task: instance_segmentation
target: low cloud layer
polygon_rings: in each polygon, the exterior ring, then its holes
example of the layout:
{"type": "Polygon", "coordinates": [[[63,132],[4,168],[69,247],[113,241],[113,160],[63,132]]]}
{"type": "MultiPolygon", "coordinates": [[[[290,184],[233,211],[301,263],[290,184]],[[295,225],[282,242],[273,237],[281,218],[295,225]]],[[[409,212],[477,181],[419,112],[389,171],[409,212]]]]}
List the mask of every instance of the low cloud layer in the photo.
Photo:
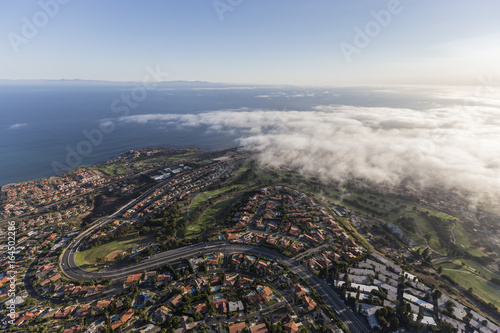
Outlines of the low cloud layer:
{"type": "Polygon", "coordinates": [[[396,185],[409,176],[420,187],[436,186],[468,192],[478,199],[500,200],[500,109],[490,106],[477,106],[473,108],[446,107],[420,111],[409,109],[356,107],[352,106],[319,106],[309,111],[277,111],[246,109],[216,111],[197,114],[155,114],[120,117],[121,122],[167,127],[194,128],[203,127],[211,131],[237,133],[240,144],[257,152],[260,160],[269,165],[293,167],[304,173],[317,176],[324,180],[344,181],[351,178],[363,178],[379,184],[396,185]]]}
{"type": "Polygon", "coordinates": [[[8,129],[16,129],[27,126],[27,123],[17,123],[15,124],[14,124],[8,127],[8,129]]]}

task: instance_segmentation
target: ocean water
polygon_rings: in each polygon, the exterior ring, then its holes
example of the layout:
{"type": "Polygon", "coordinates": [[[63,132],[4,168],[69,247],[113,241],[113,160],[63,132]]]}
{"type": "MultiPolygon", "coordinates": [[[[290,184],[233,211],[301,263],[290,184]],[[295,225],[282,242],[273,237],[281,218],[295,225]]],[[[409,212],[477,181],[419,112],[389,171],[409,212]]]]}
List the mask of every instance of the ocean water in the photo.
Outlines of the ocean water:
{"type": "MultiPolygon", "coordinates": [[[[131,94],[138,85],[134,83],[113,83],[66,81],[17,82],[1,81],[0,86],[0,185],[57,175],[62,169],[54,166],[72,167],[82,165],[91,165],[113,158],[130,149],[158,146],[175,147],[198,147],[205,150],[215,150],[238,146],[238,133],[206,131],[203,127],[179,128],[174,125],[167,128],[150,124],[127,123],[119,121],[120,112],[115,112],[118,106],[126,106],[125,102],[120,101],[121,96],[131,94]],[[89,145],[81,142],[90,141],[83,131],[95,134],[98,129],[103,135],[94,136],[94,144],[89,145]],[[71,157],[71,151],[86,152],[77,159],[71,157]],[[114,127],[101,127],[107,123],[114,127]],[[118,98],[118,104],[113,104],[118,98]]],[[[396,96],[360,88],[312,88],[288,87],[235,86],[201,83],[166,82],[142,95],[132,107],[128,107],[130,116],[148,114],[194,114],[218,110],[259,109],[284,111],[291,110],[310,110],[319,105],[331,105],[392,106],[396,107],[412,105],[417,108],[423,106],[416,96],[402,94],[396,96]]]]}

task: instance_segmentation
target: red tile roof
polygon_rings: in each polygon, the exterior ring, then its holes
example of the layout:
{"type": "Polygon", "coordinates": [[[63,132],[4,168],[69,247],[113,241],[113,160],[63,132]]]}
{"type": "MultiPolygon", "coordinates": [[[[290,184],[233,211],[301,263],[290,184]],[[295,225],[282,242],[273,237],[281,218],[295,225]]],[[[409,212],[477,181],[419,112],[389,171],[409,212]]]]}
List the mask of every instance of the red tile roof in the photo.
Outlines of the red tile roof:
{"type": "Polygon", "coordinates": [[[246,327],[246,323],[244,322],[239,322],[241,323],[237,323],[229,325],[229,333],[243,333],[246,327]]]}

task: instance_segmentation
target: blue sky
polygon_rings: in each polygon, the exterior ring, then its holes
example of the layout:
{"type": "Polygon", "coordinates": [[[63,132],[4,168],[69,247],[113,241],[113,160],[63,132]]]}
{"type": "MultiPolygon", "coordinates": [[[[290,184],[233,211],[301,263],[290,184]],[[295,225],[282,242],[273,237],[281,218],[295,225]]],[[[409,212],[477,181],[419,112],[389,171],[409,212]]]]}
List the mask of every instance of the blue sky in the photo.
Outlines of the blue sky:
{"type": "Polygon", "coordinates": [[[500,2],[488,0],[420,1],[403,0],[399,1],[281,0],[192,0],[188,1],[72,0],[42,0],[38,1],[0,1],[0,79],[74,79],[128,81],[139,81],[147,74],[145,67],[158,67],[170,74],[170,80],[199,80],[216,82],[260,84],[329,85],[363,85],[422,84],[433,85],[476,84],[479,76],[500,77],[500,21],[498,17],[500,2]],[[30,35],[22,32],[27,20],[31,24],[38,23],[37,32],[30,35]],[[59,4],[52,17],[44,13],[41,4],[59,4]],[[391,15],[383,25],[376,20],[372,13],[382,11],[391,15]],[[367,27],[373,28],[364,44],[356,43],[357,30],[367,35],[367,27]],[[213,3],[231,8],[219,15],[213,3]]]}

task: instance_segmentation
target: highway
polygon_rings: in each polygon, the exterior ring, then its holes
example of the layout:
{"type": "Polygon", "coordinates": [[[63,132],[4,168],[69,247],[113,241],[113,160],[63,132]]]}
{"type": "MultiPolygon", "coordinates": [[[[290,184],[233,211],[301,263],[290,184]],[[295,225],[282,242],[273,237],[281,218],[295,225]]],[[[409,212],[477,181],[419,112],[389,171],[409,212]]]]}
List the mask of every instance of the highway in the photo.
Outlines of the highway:
{"type": "Polygon", "coordinates": [[[369,328],[365,320],[359,318],[347,308],[343,302],[335,292],[321,279],[307,269],[296,259],[289,258],[269,249],[255,246],[234,244],[226,242],[219,242],[201,243],[181,248],[171,250],[154,255],[134,265],[111,271],[106,272],[92,272],[84,270],[77,265],[74,259],[74,255],[82,239],[105,221],[86,231],[76,238],[63,254],[60,262],[62,271],[70,278],[90,281],[104,279],[125,279],[128,275],[149,270],[155,269],[167,263],[175,262],[180,260],[214,252],[222,252],[227,255],[231,253],[244,253],[259,256],[262,258],[272,259],[289,267],[291,271],[298,275],[310,284],[324,300],[326,304],[332,308],[337,310],[340,315],[340,319],[344,322],[351,332],[368,332],[369,328]]]}

